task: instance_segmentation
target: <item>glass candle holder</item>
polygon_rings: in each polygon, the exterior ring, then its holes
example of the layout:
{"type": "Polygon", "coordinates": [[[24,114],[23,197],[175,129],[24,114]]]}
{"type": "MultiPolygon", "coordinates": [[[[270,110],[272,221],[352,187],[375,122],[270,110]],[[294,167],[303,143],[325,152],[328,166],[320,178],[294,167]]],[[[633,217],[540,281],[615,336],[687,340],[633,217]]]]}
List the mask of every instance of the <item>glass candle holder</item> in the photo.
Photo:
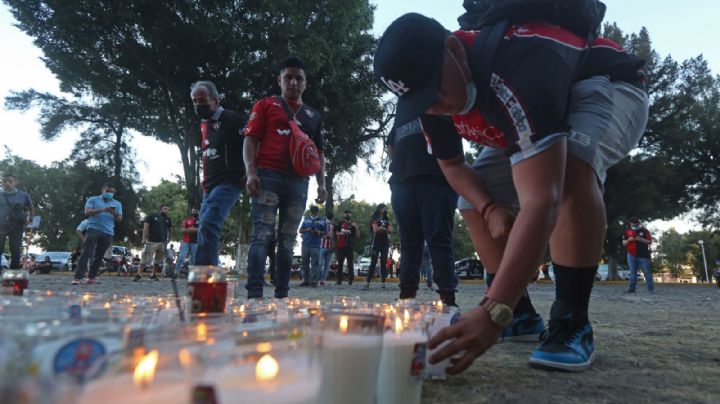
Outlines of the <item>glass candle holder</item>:
{"type": "Polygon", "coordinates": [[[226,304],[228,283],[225,271],[218,267],[212,266],[191,266],[188,278],[188,293],[191,299],[191,313],[224,313],[226,304]]]}
{"type": "Polygon", "coordinates": [[[29,285],[29,272],[25,270],[6,270],[2,273],[0,294],[4,294],[18,296],[22,296],[25,289],[27,289],[29,285]]]}

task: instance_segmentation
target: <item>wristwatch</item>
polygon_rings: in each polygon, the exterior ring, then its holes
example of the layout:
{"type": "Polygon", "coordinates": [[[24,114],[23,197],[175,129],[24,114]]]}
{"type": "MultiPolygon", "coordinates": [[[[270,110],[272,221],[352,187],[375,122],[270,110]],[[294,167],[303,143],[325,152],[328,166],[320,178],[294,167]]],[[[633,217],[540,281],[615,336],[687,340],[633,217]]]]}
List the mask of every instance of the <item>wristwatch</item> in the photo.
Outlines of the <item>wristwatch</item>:
{"type": "Polygon", "coordinates": [[[505,328],[511,324],[513,319],[513,309],[506,305],[498,302],[486,296],[479,302],[479,306],[485,309],[489,314],[492,321],[501,328],[505,328]]]}

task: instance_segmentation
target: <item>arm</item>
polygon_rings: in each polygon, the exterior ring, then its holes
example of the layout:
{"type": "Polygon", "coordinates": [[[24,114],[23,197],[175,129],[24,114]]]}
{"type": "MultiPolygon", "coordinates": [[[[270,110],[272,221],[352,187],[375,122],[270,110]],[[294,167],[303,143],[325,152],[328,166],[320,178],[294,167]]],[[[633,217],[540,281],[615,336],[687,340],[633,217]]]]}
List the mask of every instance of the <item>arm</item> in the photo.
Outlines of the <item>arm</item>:
{"type": "Polygon", "coordinates": [[[150,226],[148,222],[145,222],[143,226],[142,240],[143,244],[147,243],[148,242],[149,234],[149,226],[150,226]]]}
{"type": "Polygon", "coordinates": [[[648,245],[652,244],[652,238],[650,233],[646,230],[645,230],[647,237],[636,237],[636,240],[643,243],[644,244],[648,245]]]}
{"type": "Polygon", "coordinates": [[[315,201],[319,204],[325,203],[327,196],[327,192],[325,184],[325,159],[323,151],[319,151],[319,155],[321,163],[321,171],[315,175],[316,181],[318,186],[317,191],[318,195],[315,201]]]}
{"type": "Polygon", "coordinates": [[[78,237],[81,240],[79,241],[84,241],[85,237],[85,236],[81,231],[76,229],[76,233],[78,237]]]}
{"type": "Polygon", "coordinates": [[[27,197],[26,205],[26,209],[28,213],[26,224],[31,224],[32,220],[35,215],[35,211],[34,206],[31,199],[29,195],[27,197]]]}
{"type": "Polygon", "coordinates": [[[258,138],[246,136],[243,145],[243,155],[246,172],[246,188],[249,194],[253,197],[259,196],[262,189],[259,177],[257,175],[257,155],[259,139],[258,138]]]}

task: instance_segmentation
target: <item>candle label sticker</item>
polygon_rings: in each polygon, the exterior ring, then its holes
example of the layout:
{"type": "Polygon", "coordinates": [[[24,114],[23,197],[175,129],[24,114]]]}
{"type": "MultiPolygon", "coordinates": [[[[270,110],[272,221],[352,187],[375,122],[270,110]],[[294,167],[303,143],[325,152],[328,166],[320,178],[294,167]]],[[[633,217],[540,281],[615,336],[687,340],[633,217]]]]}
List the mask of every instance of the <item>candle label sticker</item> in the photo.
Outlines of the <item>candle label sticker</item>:
{"type": "Polygon", "coordinates": [[[60,347],[55,356],[53,362],[53,370],[55,374],[63,374],[75,378],[80,384],[96,378],[103,373],[107,365],[106,348],[102,343],[96,340],[87,338],[81,338],[72,341],[60,347]]]}
{"type": "Polygon", "coordinates": [[[410,373],[414,380],[418,381],[423,379],[424,375],[427,351],[427,343],[416,343],[413,348],[413,357],[410,370],[410,373]]]}
{"type": "Polygon", "coordinates": [[[210,385],[198,385],[193,388],[191,395],[191,400],[192,404],[218,404],[215,392],[214,386],[210,385]]]}
{"type": "Polygon", "coordinates": [[[451,326],[455,324],[459,321],[461,316],[459,312],[456,312],[452,317],[450,321],[450,324],[451,326]]]}
{"type": "Polygon", "coordinates": [[[82,310],[80,305],[75,304],[68,306],[68,313],[69,319],[75,321],[79,321],[81,318],[82,310]]]}

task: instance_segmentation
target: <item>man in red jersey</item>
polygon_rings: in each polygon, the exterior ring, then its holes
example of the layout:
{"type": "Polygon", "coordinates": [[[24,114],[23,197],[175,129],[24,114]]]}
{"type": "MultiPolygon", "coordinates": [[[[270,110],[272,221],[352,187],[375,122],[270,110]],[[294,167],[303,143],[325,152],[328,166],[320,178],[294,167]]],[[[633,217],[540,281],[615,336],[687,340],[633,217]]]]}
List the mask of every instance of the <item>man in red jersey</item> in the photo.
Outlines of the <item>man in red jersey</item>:
{"type": "Polygon", "coordinates": [[[266,97],[255,103],[245,131],[245,140],[243,152],[247,176],[246,188],[252,199],[253,234],[248,255],[248,278],[246,286],[249,298],[263,298],[265,260],[269,243],[276,228],[278,248],[274,281],[276,299],[288,297],[290,271],[297,231],[305,210],[309,182],[309,178],[298,176],[293,170],[289,146],[291,135],[289,119],[294,119],[300,127],[316,144],[322,163],[322,169],[316,176],[318,197],[316,202],[323,203],[327,195],[324,177],[323,137],[321,131],[321,118],[319,112],[303,103],[302,96],[307,84],[304,62],[296,57],[288,57],[278,65],[279,75],[277,79],[282,95],[266,97]],[[288,117],[288,110],[292,113],[292,117],[288,117]]]}

